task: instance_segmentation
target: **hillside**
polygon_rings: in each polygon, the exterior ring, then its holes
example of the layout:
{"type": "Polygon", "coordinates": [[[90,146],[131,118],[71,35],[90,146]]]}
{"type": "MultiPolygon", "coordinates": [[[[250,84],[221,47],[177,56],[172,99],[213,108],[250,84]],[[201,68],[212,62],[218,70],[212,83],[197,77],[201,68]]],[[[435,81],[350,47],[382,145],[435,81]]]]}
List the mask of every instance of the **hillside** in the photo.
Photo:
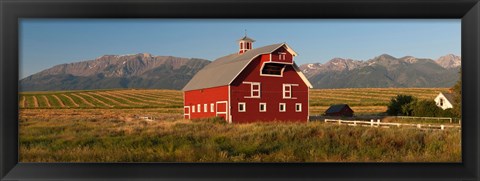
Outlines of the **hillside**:
{"type": "Polygon", "coordinates": [[[168,56],[153,56],[147,53],[130,55],[107,55],[99,57],[93,60],[58,65],[35,74],[20,80],[20,87],[21,91],[36,91],[59,90],[79,90],[100,89],[123,88],[145,88],[168,89],[180,89],[202,68],[211,62],[207,60],[191,58],[183,58],[168,56]]]}
{"type": "Polygon", "coordinates": [[[361,61],[349,59],[335,58],[323,64],[318,63],[312,64],[305,64],[300,66],[303,72],[311,82],[315,88],[352,88],[369,87],[373,88],[390,87],[451,87],[459,78],[459,71],[461,62],[460,57],[453,55],[442,56],[436,61],[430,59],[418,58],[408,56],[400,58],[396,58],[387,54],[383,54],[367,61],[361,61]]]}

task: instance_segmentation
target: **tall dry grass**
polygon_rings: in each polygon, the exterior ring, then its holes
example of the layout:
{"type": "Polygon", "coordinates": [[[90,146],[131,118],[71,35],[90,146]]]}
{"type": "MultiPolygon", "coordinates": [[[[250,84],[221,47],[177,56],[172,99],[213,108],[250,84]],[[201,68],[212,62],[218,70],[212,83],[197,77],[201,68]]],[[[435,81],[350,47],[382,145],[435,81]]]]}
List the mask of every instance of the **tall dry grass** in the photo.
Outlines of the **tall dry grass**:
{"type": "Polygon", "coordinates": [[[291,123],[258,123],[237,125],[224,123],[215,119],[208,119],[195,121],[183,120],[169,113],[161,113],[149,112],[156,115],[158,121],[150,122],[130,117],[131,113],[114,110],[109,110],[103,113],[93,114],[87,110],[65,110],[61,113],[50,113],[45,110],[26,110],[20,120],[20,162],[27,162],[461,162],[461,134],[458,130],[426,131],[416,129],[355,127],[326,124],[319,122],[313,122],[305,124],[291,123]]]}

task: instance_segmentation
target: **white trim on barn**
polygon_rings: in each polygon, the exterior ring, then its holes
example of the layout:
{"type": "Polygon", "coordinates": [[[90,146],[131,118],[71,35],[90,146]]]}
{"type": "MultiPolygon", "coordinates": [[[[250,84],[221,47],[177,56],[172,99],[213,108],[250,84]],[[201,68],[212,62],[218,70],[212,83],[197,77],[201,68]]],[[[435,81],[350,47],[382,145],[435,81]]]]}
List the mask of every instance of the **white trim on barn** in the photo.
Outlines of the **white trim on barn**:
{"type": "Polygon", "coordinates": [[[295,106],[295,112],[302,112],[302,103],[296,103],[295,106]]]}
{"type": "Polygon", "coordinates": [[[244,96],[244,98],[261,98],[261,83],[259,82],[250,82],[244,81],[243,84],[250,84],[250,95],[248,96],[244,96]],[[254,89],[255,84],[257,87],[258,85],[258,89],[254,89]],[[258,93],[255,97],[254,92],[257,92],[258,93]]]}
{"type": "Polygon", "coordinates": [[[187,117],[188,115],[188,119],[190,119],[191,118],[190,113],[190,107],[188,106],[184,106],[184,120],[186,115],[187,117]],[[188,108],[188,114],[186,113],[185,108],[188,108]]]}
{"type": "Polygon", "coordinates": [[[279,103],[279,112],[286,112],[286,103],[279,103]],[[283,105],[283,110],[282,108],[283,105]]]}
{"type": "Polygon", "coordinates": [[[268,103],[263,102],[259,103],[259,112],[267,112],[267,104],[268,103]],[[262,111],[262,105],[264,109],[262,111]]]}
{"type": "Polygon", "coordinates": [[[238,105],[238,112],[246,112],[246,103],[244,102],[239,102],[238,105]],[[242,108],[244,109],[241,109],[242,108]]]}

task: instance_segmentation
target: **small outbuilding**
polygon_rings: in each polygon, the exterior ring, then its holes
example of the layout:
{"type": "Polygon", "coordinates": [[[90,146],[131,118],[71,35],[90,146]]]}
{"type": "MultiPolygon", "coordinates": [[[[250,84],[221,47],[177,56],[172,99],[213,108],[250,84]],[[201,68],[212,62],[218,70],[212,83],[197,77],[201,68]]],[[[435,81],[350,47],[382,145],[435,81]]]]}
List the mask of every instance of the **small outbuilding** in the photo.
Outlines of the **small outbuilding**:
{"type": "Polygon", "coordinates": [[[436,103],[436,105],[444,110],[446,109],[453,108],[454,100],[454,95],[451,93],[444,92],[440,92],[434,100],[436,103]]]}
{"type": "Polygon", "coordinates": [[[337,116],[348,117],[352,117],[354,112],[347,104],[337,104],[329,107],[325,112],[325,116],[337,116]]]}

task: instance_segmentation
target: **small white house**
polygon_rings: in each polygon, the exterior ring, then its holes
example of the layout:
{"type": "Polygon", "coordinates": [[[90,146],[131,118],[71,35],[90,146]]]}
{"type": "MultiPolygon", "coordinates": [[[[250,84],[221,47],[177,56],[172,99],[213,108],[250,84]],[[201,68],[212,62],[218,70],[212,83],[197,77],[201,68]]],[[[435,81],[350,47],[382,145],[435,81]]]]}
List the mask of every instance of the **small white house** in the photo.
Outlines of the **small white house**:
{"type": "Polygon", "coordinates": [[[440,92],[434,100],[436,103],[436,105],[444,110],[446,109],[453,108],[454,101],[453,97],[454,98],[453,94],[450,93],[440,92]]]}

